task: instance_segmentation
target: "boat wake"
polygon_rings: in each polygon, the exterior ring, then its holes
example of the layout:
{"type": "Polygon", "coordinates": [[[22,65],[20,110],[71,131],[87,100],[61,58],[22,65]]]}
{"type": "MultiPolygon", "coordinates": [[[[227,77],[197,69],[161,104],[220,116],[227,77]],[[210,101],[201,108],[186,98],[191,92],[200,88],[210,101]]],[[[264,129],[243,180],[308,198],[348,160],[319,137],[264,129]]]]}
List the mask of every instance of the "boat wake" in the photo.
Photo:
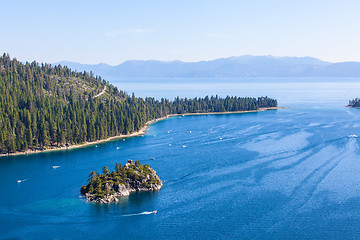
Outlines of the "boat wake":
{"type": "Polygon", "coordinates": [[[151,211],[149,212],[147,211],[139,213],[131,214],[122,215],[123,217],[138,216],[145,215],[156,214],[157,212],[157,210],[153,210],[155,211],[151,211]]]}

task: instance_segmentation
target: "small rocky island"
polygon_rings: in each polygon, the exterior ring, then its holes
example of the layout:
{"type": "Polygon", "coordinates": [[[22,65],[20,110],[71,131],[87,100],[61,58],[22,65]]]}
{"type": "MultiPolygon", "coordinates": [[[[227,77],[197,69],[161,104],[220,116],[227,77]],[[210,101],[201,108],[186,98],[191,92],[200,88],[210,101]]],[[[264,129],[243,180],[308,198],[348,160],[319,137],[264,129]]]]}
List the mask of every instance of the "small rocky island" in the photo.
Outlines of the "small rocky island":
{"type": "Polygon", "coordinates": [[[163,185],[155,170],[153,170],[148,164],[141,165],[139,161],[135,162],[130,160],[123,166],[117,163],[116,162],[115,171],[110,172],[106,166],[102,169],[103,175],[99,172],[95,173],[93,170],[89,175],[88,184],[81,187],[81,194],[85,196],[87,201],[102,203],[119,202],[118,197],[127,196],[132,192],[141,191],[153,191],[160,190],[163,185]]]}

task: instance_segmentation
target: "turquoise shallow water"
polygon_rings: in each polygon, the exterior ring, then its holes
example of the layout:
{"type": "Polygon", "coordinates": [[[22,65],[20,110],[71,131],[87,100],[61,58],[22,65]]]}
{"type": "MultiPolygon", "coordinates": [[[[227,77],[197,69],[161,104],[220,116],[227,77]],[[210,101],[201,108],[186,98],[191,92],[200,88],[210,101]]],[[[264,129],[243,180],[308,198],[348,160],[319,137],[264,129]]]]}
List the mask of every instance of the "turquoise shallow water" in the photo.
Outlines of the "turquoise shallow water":
{"type": "MultiPolygon", "coordinates": [[[[360,135],[360,110],[342,107],[339,97],[329,94],[319,107],[309,106],[256,113],[175,117],[152,125],[145,136],[113,141],[95,146],[68,151],[2,158],[0,162],[0,239],[204,239],[355,239],[360,237],[360,175],[359,138],[348,136],[353,134],[360,135]],[[165,181],[164,186],[159,192],[133,194],[116,204],[103,205],[84,202],[84,198],[79,198],[79,188],[84,184],[91,170],[101,169],[105,164],[112,169],[117,161],[124,164],[128,159],[139,160],[152,166],[165,181]],[[156,215],[145,212],[159,210],[156,215]],[[27,180],[17,184],[18,179],[27,180]],[[54,165],[61,166],[53,170],[54,165]]],[[[353,94],[356,88],[349,85],[348,91],[353,94]]]]}

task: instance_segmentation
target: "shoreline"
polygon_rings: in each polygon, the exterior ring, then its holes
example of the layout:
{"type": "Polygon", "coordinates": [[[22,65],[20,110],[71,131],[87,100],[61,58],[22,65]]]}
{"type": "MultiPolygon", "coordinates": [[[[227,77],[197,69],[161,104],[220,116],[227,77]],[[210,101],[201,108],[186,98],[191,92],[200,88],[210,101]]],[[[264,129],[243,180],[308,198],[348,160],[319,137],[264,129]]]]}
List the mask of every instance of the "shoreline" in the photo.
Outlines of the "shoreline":
{"type": "Polygon", "coordinates": [[[271,110],[284,109],[287,107],[270,107],[266,108],[260,108],[256,110],[242,111],[219,112],[197,113],[172,114],[167,115],[167,116],[149,121],[145,123],[145,126],[138,131],[130,134],[122,135],[115,136],[104,139],[91,142],[86,142],[81,144],[62,147],[54,147],[43,150],[29,150],[22,152],[8,153],[4,154],[0,154],[0,157],[10,156],[25,155],[40,153],[51,152],[56,151],[76,149],[98,144],[121,138],[126,138],[145,135],[148,127],[149,126],[159,121],[168,119],[172,117],[181,116],[212,115],[233,114],[250,113],[266,111],[271,110]]]}

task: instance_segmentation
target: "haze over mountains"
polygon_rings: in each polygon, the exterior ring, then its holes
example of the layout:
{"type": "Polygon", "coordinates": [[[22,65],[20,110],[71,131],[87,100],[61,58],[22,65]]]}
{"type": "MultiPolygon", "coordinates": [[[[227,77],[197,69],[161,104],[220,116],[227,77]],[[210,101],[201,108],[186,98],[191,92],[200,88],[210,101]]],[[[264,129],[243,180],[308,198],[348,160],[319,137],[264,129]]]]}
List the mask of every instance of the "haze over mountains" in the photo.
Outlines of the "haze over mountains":
{"type": "Polygon", "coordinates": [[[93,65],[64,61],[56,63],[57,64],[65,65],[78,72],[85,71],[91,71],[95,74],[107,79],[136,78],[206,78],[237,77],[360,77],[360,62],[347,62],[333,63],[324,61],[310,57],[284,57],[262,56],[253,56],[247,55],[245,56],[224,58],[208,61],[193,62],[171,61],[141,60],[134,60],[128,61],[116,66],[112,66],[105,64],[99,64],[93,65]]]}

